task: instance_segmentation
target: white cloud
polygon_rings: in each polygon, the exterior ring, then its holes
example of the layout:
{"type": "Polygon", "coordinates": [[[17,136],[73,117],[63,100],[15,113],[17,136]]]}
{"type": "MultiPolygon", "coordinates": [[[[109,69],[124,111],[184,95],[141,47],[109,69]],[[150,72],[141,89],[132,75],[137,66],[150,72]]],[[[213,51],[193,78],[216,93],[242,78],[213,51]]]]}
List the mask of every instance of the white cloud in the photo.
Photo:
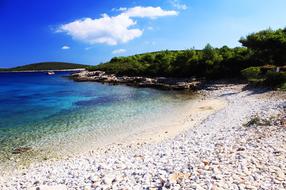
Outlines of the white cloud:
{"type": "Polygon", "coordinates": [[[127,42],[139,37],[143,34],[143,30],[137,28],[133,28],[137,23],[133,18],[138,17],[143,18],[145,17],[153,19],[159,17],[176,15],[179,13],[175,11],[168,11],[164,10],[159,7],[139,7],[127,8],[119,8],[122,12],[116,16],[108,16],[107,14],[103,14],[101,18],[96,19],[88,18],[79,19],[69,23],[61,25],[56,32],[63,32],[69,35],[73,38],[90,44],[100,44],[115,45],[127,42]]]}
{"type": "Polygon", "coordinates": [[[122,11],[126,11],[128,9],[125,7],[121,7],[117,10],[122,11]]]}
{"type": "Polygon", "coordinates": [[[136,6],[138,7],[129,8],[121,14],[124,14],[130,17],[138,17],[145,18],[143,17],[154,18],[166,16],[174,16],[178,15],[178,12],[173,10],[169,11],[164,10],[160,7],[146,7],[136,6]]]}
{"type": "Polygon", "coordinates": [[[128,9],[125,7],[119,7],[121,8],[116,9],[118,8],[113,8],[112,11],[126,11],[128,9]]]}
{"type": "Polygon", "coordinates": [[[126,49],[117,49],[113,51],[112,50],[112,54],[121,54],[126,52],[126,49]]]}
{"type": "Polygon", "coordinates": [[[128,16],[120,14],[120,15],[113,17],[107,16],[109,15],[104,14],[101,18],[97,19],[85,18],[86,19],[77,20],[67,24],[61,26],[59,31],[65,32],[71,36],[75,39],[86,42],[90,44],[94,44],[98,43],[112,45],[116,45],[120,43],[124,43],[129,41],[142,35],[143,31],[139,29],[130,29],[130,27],[137,23],[128,17],[128,16]]]}
{"type": "Polygon", "coordinates": [[[178,0],[172,0],[170,1],[172,5],[172,6],[179,10],[186,10],[188,8],[187,5],[183,4],[178,0]]]}
{"type": "Polygon", "coordinates": [[[61,49],[63,50],[67,50],[71,48],[70,47],[66,45],[65,45],[64,46],[63,45],[61,49]]]}
{"type": "Polygon", "coordinates": [[[148,26],[147,29],[150,30],[154,30],[154,29],[152,26],[148,26]]]}

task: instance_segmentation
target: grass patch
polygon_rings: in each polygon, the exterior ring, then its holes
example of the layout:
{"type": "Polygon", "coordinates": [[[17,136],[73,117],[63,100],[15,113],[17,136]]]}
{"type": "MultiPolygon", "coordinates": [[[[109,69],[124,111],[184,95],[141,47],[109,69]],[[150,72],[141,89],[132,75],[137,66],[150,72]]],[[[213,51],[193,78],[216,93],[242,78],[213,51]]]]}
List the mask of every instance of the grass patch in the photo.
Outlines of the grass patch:
{"type": "Polygon", "coordinates": [[[272,122],[271,121],[275,118],[265,119],[261,119],[260,117],[256,116],[252,117],[247,123],[243,124],[244,127],[261,126],[270,126],[272,122]]]}
{"type": "Polygon", "coordinates": [[[260,118],[257,116],[254,117],[250,119],[251,120],[246,123],[242,125],[244,126],[247,127],[255,126],[259,124],[260,122],[260,118]]]}

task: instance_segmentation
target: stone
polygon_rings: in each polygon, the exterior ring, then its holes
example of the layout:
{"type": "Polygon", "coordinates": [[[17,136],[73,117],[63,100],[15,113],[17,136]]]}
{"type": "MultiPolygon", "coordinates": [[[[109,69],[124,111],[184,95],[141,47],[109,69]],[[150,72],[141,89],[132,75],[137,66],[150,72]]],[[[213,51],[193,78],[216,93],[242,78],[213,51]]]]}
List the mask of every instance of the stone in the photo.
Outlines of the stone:
{"type": "Polygon", "coordinates": [[[244,187],[247,189],[258,189],[256,187],[251,185],[248,185],[244,187]]]}
{"type": "Polygon", "coordinates": [[[42,185],[40,186],[29,188],[27,189],[30,190],[67,190],[67,187],[64,185],[58,185],[50,186],[46,185],[42,185]]]}
{"type": "Polygon", "coordinates": [[[285,175],[283,171],[280,169],[276,171],[276,174],[278,177],[279,178],[285,179],[285,175]]]}
{"type": "Polygon", "coordinates": [[[207,164],[208,166],[210,162],[209,161],[209,160],[204,160],[202,161],[206,167],[207,164]]]}
{"type": "Polygon", "coordinates": [[[89,186],[84,186],[84,188],[82,189],[87,190],[91,190],[91,187],[89,186]]]}
{"type": "Polygon", "coordinates": [[[127,76],[117,77],[116,75],[112,74],[108,74],[102,71],[81,71],[80,73],[76,73],[71,75],[71,78],[76,81],[91,81],[104,83],[119,84],[126,84],[131,86],[146,87],[150,87],[163,89],[178,90],[193,89],[197,88],[200,84],[202,82],[198,81],[192,81],[181,79],[168,78],[160,77],[156,78],[140,77],[133,77],[127,76]]]}
{"type": "Polygon", "coordinates": [[[196,184],[192,184],[191,187],[192,188],[196,190],[204,190],[204,189],[201,185],[194,183],[196,184]]]}
{"type": "Polygon", "coordinates": [[[170,183],[177,183],[178,176],[177,173],[174,173],[170,174],[168,180],[169,178],[170,183]]]}
{"type": "Polygon", "coordinates": [[[90,176],[89,178],[92,182],[96,182],[100,180],[100,177],[96,176],[90,176]]]}
{"type": "Polygon", "coordinates": [[[246,149],[243,147],[241,147],[236,150],[238,151],[244,151],[246,149]]]}
{"type": "Polygon", "coordinates": [[[174,183],[174,184],[184,179],[188,179],[191,175],[190,173],[186,173],[177,172],[170,174],[168,178],[170,182],[170,183],[174,183]]]}
{"type": "Polygon", "coordinates": [[[107,185],[112,185],[112,183],[116,181],[116,177],[110,174],[109,174],[105,176],[104,175],[103,182],[107,185]]]}
{"type": "Polygon", "coordinates": [[[17,147],[19,148],[15,148],[12,152],[12,154],[21,154],[32,150],[32,148],[30,147],[17,147]]]}

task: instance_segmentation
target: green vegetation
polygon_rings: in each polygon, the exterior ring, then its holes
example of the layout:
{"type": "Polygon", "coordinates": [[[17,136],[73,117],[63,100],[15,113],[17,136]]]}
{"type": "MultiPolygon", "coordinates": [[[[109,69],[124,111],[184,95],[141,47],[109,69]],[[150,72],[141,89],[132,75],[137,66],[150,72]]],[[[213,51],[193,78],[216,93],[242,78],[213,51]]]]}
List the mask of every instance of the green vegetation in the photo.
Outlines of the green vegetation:
{"type": "Polygon", "coordinates": [[[259,78],[259,76],[261,72],[261,68],[259,67],[250,67],[248,68],[247,68],[241,71],[242,75],[249,79],[255,79],[259,78]]]}
{"type": "Polygon", "coordinates": [[[250,121],[246,122],[248,123],[243,124],[243,126],[248,127],[255,126],[259,125],[261,120],[258,116],[255,116],[251,118],[250,121]]]}
{"type": "Polygon", "coordinates": [[[118,75],[139,76],[156,76],[171,77],[186,78],[193,77],[211,79],[234,78],[234,77],[238,78],[243,76],[251,82],[278,87],[285,87],[286,43],[286,29],[273,30],[269,29],[248,35],[246,38],[242,38],[238,41],[242,42],[243,47],[230,48],[226,46],[219,48],[213,48],[210,44],[206,45],[204,49],[200,50],[193,49],[177,51],[164,51],[141,54],[127,57],[118,57],[112,58],[109,62],[89,67],[88,70],[100,70],[118,75]]]}
{"type": "Polygon", "coordinates": [[[255,84],[260,84],[270,86],[284,90],[285,90],[286,84],[286,68],[285,66],[279,67],[279,72],[277,72],[278,67],[273,66],[265,65],[267,66],[254,67],[250,67],[241,71],[242,75],[246,78],[247,78],[250,83],[255,84]]]}
{"type": "Polygon", "coordinates": [[[271,122],[272,124],[274,119],[275,121],[275,117],[271,117],[266,119],[263,119],[255,115],[256,116],[252,116],[252,118],[246,123],[242,125],[245,127],[261,126],[270,126],[271,124],[271,122]]]}
{"type": "Polygon", "coordinates": [[[37,63],[9,69],[12,71],[39,70],[57,70],[68,69],[87,68],[89,70],[100,70],[111,74],[133,76],[167,77],[188,78],[193,78],[191,77],[210,79],[239,78],[244,77],[251,83],[269,86],[282,89],[286,89],[286,28],[275,30],[268,29],[255,33],[251,34],[239,40],[243,47],[230,48],[226,46],[219,48],[215,48],[208,44],[201,50],[191,49],[176,51],[171,51],[167,50],[163,51],[140,54],[126,57],[114,57],[109,62],[100,64],[95,66],[89,66],[76,64],[56,62],[37,63]]]}
{"type": "Polygon", "coordinates": [[[154,76],[177,77],[181,78],[184,77],[196,77],[219,78],[223,78],[235,76],[239,76],[242,69],[246,67],[247,60],[246,59],[249,53],[247,48],[230,48],[226,46],[219,48],[214,48],[209,44],[202,50],[197,50],[193,49],[178,51],[164,51],[142,54],[126,57],[117,57],[113,58],[107,63],[89,67],[88,70],[101,70],[119,75],[138,76],[154,76]]]}
{"type": "Polygon", "coordinates": [[[259,67],[251,67],[243,70],[242,75],[246,78],[252,83],[261,84],[281,89],[286,91],[286,32],[286,28],[284,29],[272,30],[270,29],[254,33],[240,40],[243,46],[244,46],[251,50],[253,62],[256,66],[261,66],[259,67]]]}
{"type": "Polygon", "coordinates": [[[40,70],[57,70],[72,69],[76,69],[88,67],[86,65],[76,64],[71,63],[57,62],[41,62],[43,63],[38,63],[21,66],[9,69],[0,70],[1,71],[27,71],[31,70],[35,71],[40,70]]]}
{"type": "Polygon", "coordinates": [[[249,35],[245,38],[240,39],[241,44],[251,50],[253,54],[253,57],[258,64],[260,65],[264,65],[266,64],[271,65],[282,66],[286,64],[286,28],[284,29],[272,30],[271,29],[260,31],[260,32],[249,35]]]}

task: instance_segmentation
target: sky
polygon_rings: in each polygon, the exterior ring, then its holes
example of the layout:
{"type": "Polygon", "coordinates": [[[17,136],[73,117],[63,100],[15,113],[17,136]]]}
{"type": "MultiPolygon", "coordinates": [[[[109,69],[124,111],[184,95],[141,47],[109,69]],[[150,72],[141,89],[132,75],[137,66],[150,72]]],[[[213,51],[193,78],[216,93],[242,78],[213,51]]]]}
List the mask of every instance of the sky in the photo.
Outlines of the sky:
{"type": "Polygon", "coordinates": [[[275,29],[286,27],[286,14],[285,10],[286,0],[163,0],[134,0],[129,1],[125,0],[28,0],[0,0],[0,68],[7,68],[27,64],[46,61],[60,61],[93,65],[105,62],[116,56],[125,56],[152,51],[186,49],[192,48],[201,49],[208,43],[215,47],[226,45],[231,47],[240,46],[238,39],[253,32],[269,28],[275,29]]]}

